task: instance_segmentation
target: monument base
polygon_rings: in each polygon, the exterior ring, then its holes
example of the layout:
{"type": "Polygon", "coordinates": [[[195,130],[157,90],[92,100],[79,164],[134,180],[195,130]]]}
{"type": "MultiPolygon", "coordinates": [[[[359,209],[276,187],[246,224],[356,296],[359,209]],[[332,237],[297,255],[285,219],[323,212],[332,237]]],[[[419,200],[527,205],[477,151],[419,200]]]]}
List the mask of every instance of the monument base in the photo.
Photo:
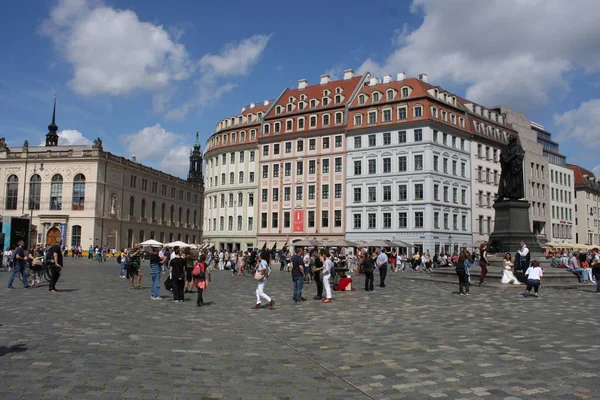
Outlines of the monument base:
{"type": "Polygon", "coordinates": [[[533,232],[532,234],[529,216],[529,202],[525,200],[496,200],[494,204],[495,214],[495,224],[493,233],[489,236],[488,251],[491,253],[509,253],[513,254],[521,248],[520,243],[521,241],[525,242],[531,252],[539,253],[541,249],[533,232]]]}

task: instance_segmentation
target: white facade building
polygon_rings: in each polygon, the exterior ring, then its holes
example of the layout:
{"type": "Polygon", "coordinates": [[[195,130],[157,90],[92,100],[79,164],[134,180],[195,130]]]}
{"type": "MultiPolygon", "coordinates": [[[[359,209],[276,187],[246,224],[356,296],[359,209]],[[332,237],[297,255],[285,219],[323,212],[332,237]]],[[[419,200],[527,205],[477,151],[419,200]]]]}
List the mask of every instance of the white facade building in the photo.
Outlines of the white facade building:
{"type": "Polygon", "coordinates": [[[347,170],[346,223],[348,239],[365,241],[384,238],[401,240],[412,245],[407,251],[428,251],[432,254],[443,251],[452,253],[472,242],[471,230],[470,143],[463,134],[432,124],[410,126],[387,128],[378,127],[370,130],[349,132],[347,142],[347,170]]]}
{"type": "Polygon", "coordinates": [[[574,243],[574,234],[573,230],[575,217],[574,208],[575,191],[574,190],[574,175],[571,169],[550,163],[550,180],[551,202],[551,242],[566,243],[574,243]]]}

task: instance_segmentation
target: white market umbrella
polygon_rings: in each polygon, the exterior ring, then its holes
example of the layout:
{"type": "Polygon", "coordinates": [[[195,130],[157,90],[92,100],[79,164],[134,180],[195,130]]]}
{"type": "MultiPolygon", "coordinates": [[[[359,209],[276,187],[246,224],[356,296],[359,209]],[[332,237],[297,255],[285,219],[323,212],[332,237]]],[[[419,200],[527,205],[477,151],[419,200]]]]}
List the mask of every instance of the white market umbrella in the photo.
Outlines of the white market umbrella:
{"type": "Polygon", "coordinates": [[[161,247],[164,245],[162,243],[152,239],[150,240],[145,241],[139,244],[142,246],[159,247],[161,247]]]}
{"type": "Polygon", "coordinates": [[[172,242],[164,244],[165,247],[179,247],[181,248],[190,247],[189,245],[181,241],[174,241],[176,242],[172,242]]]}

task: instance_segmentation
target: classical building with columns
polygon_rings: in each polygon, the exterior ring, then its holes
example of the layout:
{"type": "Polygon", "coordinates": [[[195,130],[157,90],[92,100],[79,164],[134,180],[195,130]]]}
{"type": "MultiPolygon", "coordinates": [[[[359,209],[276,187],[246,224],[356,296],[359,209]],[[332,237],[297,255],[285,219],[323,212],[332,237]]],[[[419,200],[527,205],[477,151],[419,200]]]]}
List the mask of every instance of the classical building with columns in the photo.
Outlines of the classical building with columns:
{"type": "MultiPolygon", "coordinates": [[[[55,122],[56,103],[45,146],[29,146],[26,140],[22,148],[7,147],[4,138],[0,139],[0,181],[3,187],[0,210],[4,223],[3,232],[9,234],[8,225],[12,218],[27,218],[31,221],[32,241],[41,244],[53,243],[56,238],[61,237],[66,248],[81,246],[85,249],[95,245],[107,245],[111,248],[129,247],[135,242],[154,239],[164,242],[179,240],[191,243],[200,243],[202,239],[202,212],[203,190],[202,155],[198,138],[190,154],[190,169],[187,181],[103,150],[102,141],[98,138],[92,146],[59,146],[58,126],[55,122]]],[[[16,245],[8,237],[4,248],[16,245]]]]}

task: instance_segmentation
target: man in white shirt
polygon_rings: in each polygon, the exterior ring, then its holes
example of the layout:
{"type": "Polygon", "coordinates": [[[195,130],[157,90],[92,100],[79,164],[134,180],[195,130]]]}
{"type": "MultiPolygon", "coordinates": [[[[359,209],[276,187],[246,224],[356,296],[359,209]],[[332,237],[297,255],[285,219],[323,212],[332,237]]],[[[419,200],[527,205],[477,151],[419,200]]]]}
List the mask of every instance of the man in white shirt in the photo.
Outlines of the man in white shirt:
{"type": "Polygon", "coordinates": [[[378,267],[379,267],[380,279],[380,287],[385,287],[385,279],[387,274],[388,258],[386,254],[385,253],[384,249],[380,249],[376,262],[378,267]]]}
{"type": "Polygon", "coordinates": [[[516,271],[521,268],[524,273],[526,272],[529,267],[530,257],[530,252],[526,245],[524,241],[520,242],[521,249],[517,252],[519,255],[519,265],[515,265],[515,271],[516,271]]]}

